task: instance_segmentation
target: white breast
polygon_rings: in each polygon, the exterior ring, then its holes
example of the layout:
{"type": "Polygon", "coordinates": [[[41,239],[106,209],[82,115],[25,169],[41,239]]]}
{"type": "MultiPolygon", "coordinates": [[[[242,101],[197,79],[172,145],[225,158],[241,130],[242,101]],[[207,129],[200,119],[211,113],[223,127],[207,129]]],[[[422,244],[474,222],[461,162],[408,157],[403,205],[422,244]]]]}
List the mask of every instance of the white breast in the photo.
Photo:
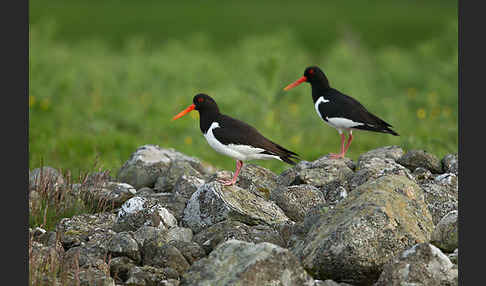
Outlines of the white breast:
{"type": "Polygon", "coordinates": [[[320,118],[324,120],[319,110],[319,105],[322,103],[326,103],[330,101],[326,99],[322,96],[320,97],[319,97],[317,101],[315,103],[315,107],[316,111],[320,118]]]}
{"type": "Polygon", "coordinates": [[[257,159],[275,159],[282,160],[277,156],[265,154],[260,154],[266,150],[260,148],[256,148],[251,146],[245,145],[241,145],[231,144],[225,145],[218,141],[214,135],[212,131],[216,128],[220,128],[219,122],[213,122],[208,130],[204,135],[208,143],[213,149],[219,153],[226,155],[235,159],[243,161],[257,159]]]}

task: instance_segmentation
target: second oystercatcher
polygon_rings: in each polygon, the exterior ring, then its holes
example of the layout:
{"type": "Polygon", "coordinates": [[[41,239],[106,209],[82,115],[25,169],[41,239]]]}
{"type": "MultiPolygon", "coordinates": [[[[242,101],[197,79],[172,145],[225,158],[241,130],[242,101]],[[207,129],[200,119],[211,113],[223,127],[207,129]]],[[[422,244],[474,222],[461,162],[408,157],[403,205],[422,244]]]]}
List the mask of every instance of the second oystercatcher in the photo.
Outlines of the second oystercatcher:
{"type": "Polygon", "coordinates": [[[318,66],[312,66],[306,68],[302,77],[285,87],[284,90],[286,91],[305,82],[309,82],[312,89],[312,96],[315,109],[320,118],[332,127],[336,128],[341,137],[341,152],[337,154],[331,154],[331,158],[343,158],[348,149],[353,138],[352,131],[354,129],[371,131],[391,134],[396,136],[400,135],[391,129],[392,126],[368,111],[362,104],[353,98],[331,87],[327,78],[323,71],[318,66]],[[349,131],[349,136],[345,146],[346,137],[343,131],[349,131]]]}
{"type": "Polygon", "coordinates": [[[180,118],[194,109],[199,111],[200,117],[200,128],[209,145],[215,150],[220,153],[236,159],[236,169],[233,177],[231,181],[219,180],[225,185],[233,185],[236,181],[239,173],[244,161],[258,159],[276,159],[293,165],[297,164],[290,159],[299,159],[297,154],[288,150],[264,137],[253,127],[241,121],[220,113],[219,109],[214,99],[205,94],[197,94],[193,99],[193,104],[172,118],[174,120],[180,118]]]}

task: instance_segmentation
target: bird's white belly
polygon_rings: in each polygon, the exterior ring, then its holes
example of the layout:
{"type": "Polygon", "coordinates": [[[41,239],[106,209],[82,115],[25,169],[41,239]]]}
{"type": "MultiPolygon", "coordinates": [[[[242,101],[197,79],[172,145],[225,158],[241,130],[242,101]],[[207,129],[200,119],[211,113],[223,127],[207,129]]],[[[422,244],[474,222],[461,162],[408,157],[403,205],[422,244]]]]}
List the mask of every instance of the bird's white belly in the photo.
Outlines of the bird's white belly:
{"type": "Polygon", "coordinates": [[[319,105],[322,104],[329,102],[330,101],[321,96],[317,101],[316,100],[315,107],[316,111],[320,118],[324,120],[327,124],[334,128],[338,129],[338,130],[341,134],[342,130],[349,129],[360,125],[364,125],[363,123],[357,122],[354,121],[346,118],[336,117],[327,117],[323,118],[319,110],[319,105]]]}
{"type": "Polygon", "coordinates": [[[208,130],[204,135],[208,143],[213,149],[219,153],[223,154],[238,160],[244,161],[248,160],[261,159],[277,159],[282,160],[277,156],[266,154],[260,154],[266,150],[246,145],[241,145],[231,144],[225,145],[218,141],[214,135],[213,130],[220,127],[218,122],[213,122],[208,130]]]}

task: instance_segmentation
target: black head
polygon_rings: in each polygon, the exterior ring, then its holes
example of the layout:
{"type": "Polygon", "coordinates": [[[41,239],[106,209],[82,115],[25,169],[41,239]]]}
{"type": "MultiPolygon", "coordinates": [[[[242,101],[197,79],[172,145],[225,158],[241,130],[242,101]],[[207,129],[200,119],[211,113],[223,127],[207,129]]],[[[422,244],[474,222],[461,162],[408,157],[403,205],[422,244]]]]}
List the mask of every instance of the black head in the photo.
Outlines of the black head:
{"type": "Polygon", "coordinates": [[[284,90],[286,91],[290,89],[299,85],[304,82],[308,82],[314,87],[322,87],[326,88],[329,87],[329,83],[324,73],[319,67],[315,66],[310,66],[305,69],[304,74],[303,76],[294,82],[285,87],[284,90]]]}
{"type": "Polygon", "coordinates": [[[328,80],[326,76],[322,70],[319,67],[315,66],[311,66],[306,68],[304,72],[304,76],[306,77],[306,81],[310,83],[315,83],[319,82],[324,84],[328,86],[329,85],[328,80]]]}
{"type": "Polygon", "coordinates": [[[195,110],[202,111],[218,111],[219,113],[219,109],[214,99],[206,94],[201,93],[194,96],[193,101],[194,106],[195,104],[195,110]]]}

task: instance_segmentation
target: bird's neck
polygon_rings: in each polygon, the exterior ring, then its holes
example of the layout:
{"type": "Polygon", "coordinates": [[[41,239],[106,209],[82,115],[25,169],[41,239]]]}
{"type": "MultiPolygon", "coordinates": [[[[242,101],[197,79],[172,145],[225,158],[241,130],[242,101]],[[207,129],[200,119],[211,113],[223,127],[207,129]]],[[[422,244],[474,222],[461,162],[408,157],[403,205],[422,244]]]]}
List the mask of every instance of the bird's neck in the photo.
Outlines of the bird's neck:
{"type": "Polygon", "coordinates": [[[211,125],[219,116],[219,111],[214,111],[210,110],[212,111],[204,111],[199,113],[200,115],[200,128],[203,133],[206,134],[211,125]]]}
{"type": "Polygon", "coordinates": [[[311,84],[312,92],[312,96],[314,103],[320,98],[318,97],[324,96],[329,93],[329,92],[331,89],[328,82],[327,81],[325,82],[316,82],[311,84]]]}

